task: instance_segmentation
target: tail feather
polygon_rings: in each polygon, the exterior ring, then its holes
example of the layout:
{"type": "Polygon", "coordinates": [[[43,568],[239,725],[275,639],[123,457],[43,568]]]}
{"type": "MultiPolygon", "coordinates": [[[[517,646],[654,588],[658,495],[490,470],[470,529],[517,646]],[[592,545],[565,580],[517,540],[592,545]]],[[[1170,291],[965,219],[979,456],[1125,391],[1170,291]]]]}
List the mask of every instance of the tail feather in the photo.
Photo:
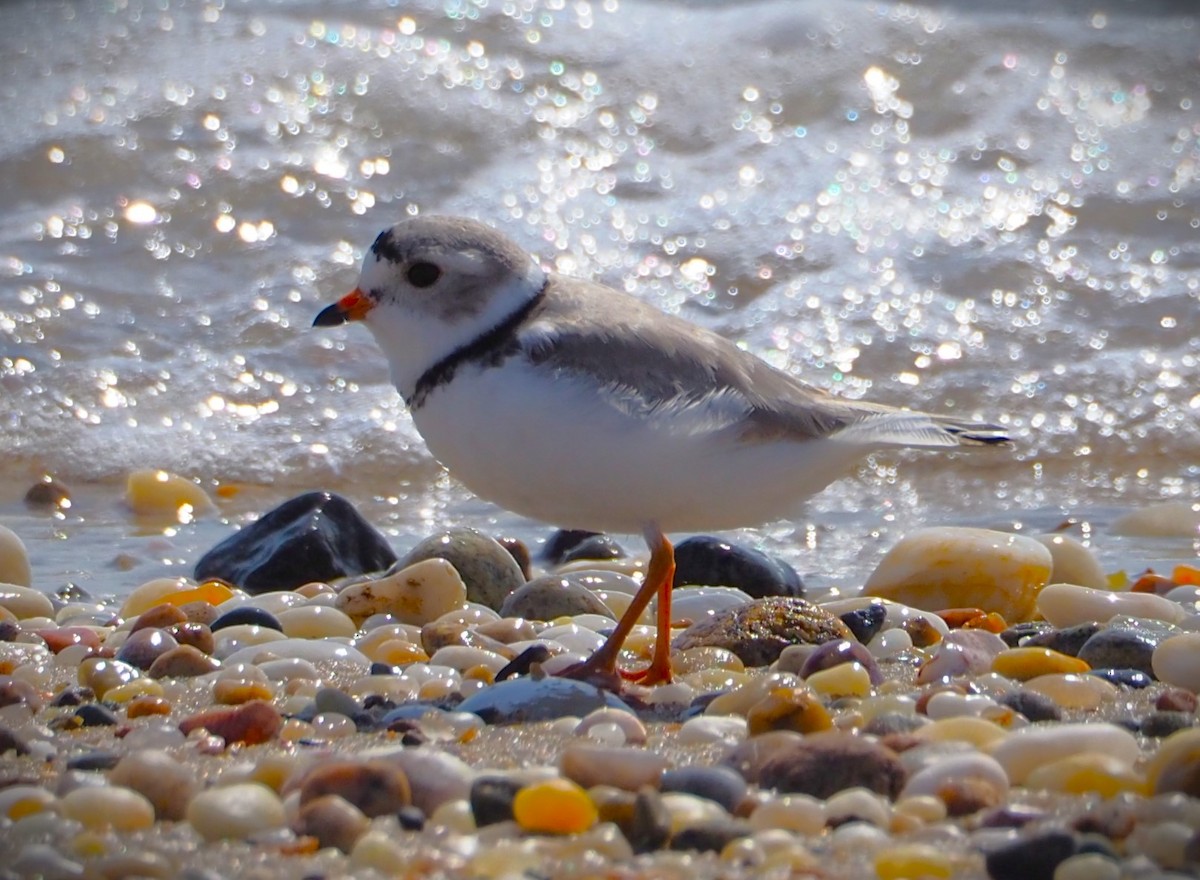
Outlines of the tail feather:
{"type": "Polygon", "coordinates": [[[841,439],[873,445],[930,448],[942,448],[962,446],[993,446],[1010,443],[1010,437],[998,426],[982,422],[963,422],[955,418],[912,411],[892,411],[883,414],[873,415],[849,425],[836,434],[841,439]]]}

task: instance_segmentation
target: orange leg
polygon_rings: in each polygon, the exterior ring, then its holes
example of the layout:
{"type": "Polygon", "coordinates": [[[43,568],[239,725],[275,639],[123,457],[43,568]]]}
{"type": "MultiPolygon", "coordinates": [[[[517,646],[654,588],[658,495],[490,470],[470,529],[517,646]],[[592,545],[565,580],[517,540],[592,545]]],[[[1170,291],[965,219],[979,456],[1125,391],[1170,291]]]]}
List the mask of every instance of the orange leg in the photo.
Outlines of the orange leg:
{"type": "Polygon", "coordinates": [[[562,672],[565,677],[586,680],[603,687],[618,689],[621,678],[649,685],[671,682],[670,649],[671,594],[675,568],[673,545],[656,525],[647,525],[644,533],[651,555],[644,581],[615,628],[603,645],[586,660],[562,672]],[[619,670],[617,664],[618,657],[626,639],[655,594],[658,596],[655,647],[650,665],[643,670],[631,671],[619,670]]]}

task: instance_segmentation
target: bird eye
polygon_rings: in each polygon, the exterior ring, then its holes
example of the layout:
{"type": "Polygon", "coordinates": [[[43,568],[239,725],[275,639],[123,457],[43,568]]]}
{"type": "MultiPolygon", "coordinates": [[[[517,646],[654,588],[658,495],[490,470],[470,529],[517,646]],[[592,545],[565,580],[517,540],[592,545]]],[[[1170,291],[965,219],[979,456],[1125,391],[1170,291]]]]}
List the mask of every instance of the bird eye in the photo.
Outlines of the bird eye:
{"type": "Polygon", "coordinates": [[[415,263],[407,269],[406,277],[409,283],[418,288],[427,288],[437,282],[441,274],[440,268],[435,264],[423,261],[415,263]]]}

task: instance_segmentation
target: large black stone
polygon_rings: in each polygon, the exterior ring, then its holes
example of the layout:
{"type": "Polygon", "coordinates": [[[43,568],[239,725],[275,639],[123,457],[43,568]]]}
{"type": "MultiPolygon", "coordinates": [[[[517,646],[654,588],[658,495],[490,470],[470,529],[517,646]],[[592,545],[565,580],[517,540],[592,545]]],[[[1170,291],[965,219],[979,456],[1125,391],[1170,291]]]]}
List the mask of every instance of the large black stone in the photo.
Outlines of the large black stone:
{"type": "Polygon", "coordinates": [[[383,536],[368,523],[346,499],[329,492],[312,492],[290,499],[231,536],[206,553],[197,564],[194,573],[197,580],[219,577],[253,594],[279,590],[289,590],[313,581],[327,581],[341,577],[385,570],[396,561],[397,557],[383,536]]]}
{"type": "Polygon", "coordinates": [[[755,598],[764,598],[774,596],[803,597],[804,590],[800,577],[791,566],[755,549],[732,543],[717,537],[703,535],[689,538],[675,546],[676,569],[673,586],[690,585],[727,586],[740,589],[755,598]]]}

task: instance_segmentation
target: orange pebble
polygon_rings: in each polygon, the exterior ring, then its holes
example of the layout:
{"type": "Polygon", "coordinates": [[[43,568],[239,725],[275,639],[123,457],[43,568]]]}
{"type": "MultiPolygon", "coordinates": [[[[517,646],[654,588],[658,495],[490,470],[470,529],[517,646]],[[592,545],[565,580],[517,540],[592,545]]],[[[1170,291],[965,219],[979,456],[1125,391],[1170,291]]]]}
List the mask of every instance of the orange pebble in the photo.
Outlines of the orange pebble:
{"type": "Polygon", "coordinates": [[[1172,580],[1179,585],[1200,586],[1200,567],[1182,564],[1175,567],[1172,574],[1172,580]]]}
{"type": "Polygon", "coordinates": [[[514,817],[523,830],[539,833],[564,834],[580,833],[589,829],[599,820],[597,808],[585,790],[572,781],[560,778],[532,784],[518,791],[513,803],[514,817]]]}
{"type": "Polygon", "coordinates": [[[126,708],[126,716],[131,719],[146,716],[159,715],[166,715],[170,714],[172,707],[170,702],[162,697],[148,695],[144,695],[131,699],[126,708]]]}
{"type": "Polygon", "coordinates": [[[963,625],[962,629],[980,629],[997,634],[1004,632],[1008,628],[1008,624],[1004,617],[996,612],[989,612],[979,617],[974,618],[963,625]]]}
{"type": "Polygon", "coordinates": [[[936,613],[953,629],[963,628],[973,621],[985,615],[984,609],[972,607],[970,608],[954,608],[941,610],[936,613]]]}

